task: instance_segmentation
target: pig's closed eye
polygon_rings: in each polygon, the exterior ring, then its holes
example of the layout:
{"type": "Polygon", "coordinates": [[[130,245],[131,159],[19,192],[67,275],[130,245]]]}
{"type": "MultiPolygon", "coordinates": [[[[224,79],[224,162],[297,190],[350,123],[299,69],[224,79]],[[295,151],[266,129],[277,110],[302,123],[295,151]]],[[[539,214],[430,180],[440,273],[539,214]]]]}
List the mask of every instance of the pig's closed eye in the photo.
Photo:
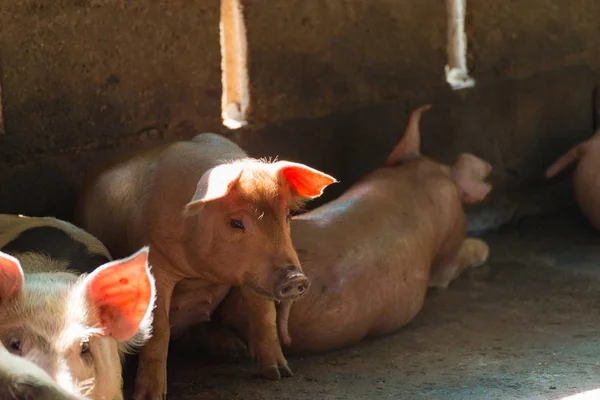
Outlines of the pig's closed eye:
{"type": "Polygon", "coordinates": [[[21,341],[17,339],[11,339],[9,342],[8,348],[11,353],[16,354],[21,354],[22,348],[21,341]]]}
{"type": "Polygon", "coordinates": [[[243,224],[242,220],[238,219],[231,219],[230,222],[230,226],[235,229],[245,230],[244,224],[243,224]]]}

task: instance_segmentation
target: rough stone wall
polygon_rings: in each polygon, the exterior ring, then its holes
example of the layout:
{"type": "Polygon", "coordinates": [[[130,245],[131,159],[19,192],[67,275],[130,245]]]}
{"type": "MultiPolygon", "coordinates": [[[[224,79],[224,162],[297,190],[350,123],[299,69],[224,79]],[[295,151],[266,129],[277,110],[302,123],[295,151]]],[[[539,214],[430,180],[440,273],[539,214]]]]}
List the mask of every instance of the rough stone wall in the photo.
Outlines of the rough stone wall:
{"type": "Polygon", "coordinates": [[[453,92],[445,82],[446,13],[444,2],[429,0],[331,0],[245,1],[249,48],[253,125],[231,133],[220,125],[220,99],[219,0],[202,1],[102,0],[1,0],[0,5],[0,64],[5,133],[0,137],[0,212],[53,215],[69,219],[75,197],[88,171],[116,154],[205,131],[222,132],[242,144],[252,156],[279,156],[319,167],[341,179],[314,206],[339,194],[364,173],[378,166],[400,135],[411,109],[426,102],[434,105],[422,119],[423,152],[450,163],[461,151],[471,151],[493,163],[495,192],[484,206],[472,210],[472,229],[501,224],[521,214],[551,210],[571,202],[568,173],[549,183],[540,177],[546,165],[575,142],[591,134],[597,119],[594,103],[599,70],[600,4],[594,0],[468,1],[469,65],[477,82],[475,88],[453,92]]]}

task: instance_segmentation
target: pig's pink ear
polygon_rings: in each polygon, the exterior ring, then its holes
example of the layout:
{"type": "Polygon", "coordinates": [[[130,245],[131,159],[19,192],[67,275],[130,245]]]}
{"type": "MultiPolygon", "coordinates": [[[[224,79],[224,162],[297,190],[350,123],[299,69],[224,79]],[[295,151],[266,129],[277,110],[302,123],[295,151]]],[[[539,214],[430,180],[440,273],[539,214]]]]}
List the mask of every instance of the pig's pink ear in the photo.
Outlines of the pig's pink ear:
{"type": "Polygon", "coordinates": [[[310,199],[318,197],[322,194],[325,188],[330,185],[338,181],[329,175],[302,164],[284,161],[280,161],[272,164],[273,168],[281,174],[290,186],[294,194],[300,197],[310,199]]]}
{"type": "Polygon", "coordinates": [[[469,204],[473,204],[483,200],[489,193],[492,189],[492,186],[486,182],[478,181],[471,179],[458,180],[457,183],[461,191],[461,199],[464,203],[469,204]]]}
{"type": "Polygon", "coordinates": [[[24,275],[19,261],[14,257],[0,251],[0,300],[5,301],[11,299],[14,295],[18,293],[23,286],[24,282],[24,275]]]}
{"type": "Polygon", "coordinates": [[[140,327],[151,315],[154,306],[155,296],[155,284],[154,279],[150,272],[148,263],[149,247],[144,247],[138,252],[127,258],[110,262],[100,267],[87,277],[85,282],[89,300],[98,313],[101,325],[106,334],[121,342],[127,341],[135,335],[140,327]]]}
{"type": "Polygon", "coordinates": [[[456,162],[451,169],[451,176],[460,189],[462,201],[468,204],[472,204],[483,200],[489,193],[492,189],[492,186],[484,181],[484,180],[491,171],[492,167],[489,163],[469,153],[462,153],[458,158],[456,162]]]}
{"type": "Polygon", "coordinates": [[[191,200],[185,207],[183,211],[184,215],[191,215],[198,211],[205,203],[225,197],[239,180],[243,172],[243,166],[240,162],[233,164],[221,164],[205,172],[198,183],[196,190],[191,200]]]}
{"type": "Polygon", "coordinates": [[[402,138],[385,160],[385,166],[391,167],[410,157],[420,156],[420,131],[419,126],[422,113],[431,108],[431,105],[424,105],[414,110],[411,114],[403,135],[402,138]]]}

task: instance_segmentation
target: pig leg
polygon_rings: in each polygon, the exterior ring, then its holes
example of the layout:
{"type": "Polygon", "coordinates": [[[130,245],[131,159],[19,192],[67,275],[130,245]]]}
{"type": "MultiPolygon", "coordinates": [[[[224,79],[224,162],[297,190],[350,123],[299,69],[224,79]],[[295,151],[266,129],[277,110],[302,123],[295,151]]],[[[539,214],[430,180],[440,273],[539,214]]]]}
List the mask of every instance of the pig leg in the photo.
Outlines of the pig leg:
{"type": "Polygon", "coordinates": [[[135,388],[134,400],[166,400],[167,378],[167,360],[170,335],[169,313],[172,294],[177,281],[168,271],[173,270],[170,265],[156,250],[152,249],[150,253],[150,264],[154,267],[152,271],[156,282],[156,306],[154,313],[152,328],[152,336],[142,348],[140,352],[135,388]]]}
{"type": "Polygon", "coordinates": [[[461,245],[455,258],[453,258],[451,262],[438,266],[430,278],[429,287],[437,287],[446,288],[450,282],[456,279],[466,268],[473,267],[477,267],[482,265],[487,261],[489,254],[489,247],[485,242],[479,239],[471,238],[466,238],[461,245]]]}
{"type": "Polygon", "coordinates": [[[257,294],[251,288],[243,287],[233,289],[219,307],[222,320],[225,325],[233,327],[240,332],[241,337],[247,339],[249,350],[251,357],[257,360],[264,376],[269,379],[278,380],[282,377],[294,376],[283,354],[278,334],[276,307],[274,301],[265,298],[257,294]]]}

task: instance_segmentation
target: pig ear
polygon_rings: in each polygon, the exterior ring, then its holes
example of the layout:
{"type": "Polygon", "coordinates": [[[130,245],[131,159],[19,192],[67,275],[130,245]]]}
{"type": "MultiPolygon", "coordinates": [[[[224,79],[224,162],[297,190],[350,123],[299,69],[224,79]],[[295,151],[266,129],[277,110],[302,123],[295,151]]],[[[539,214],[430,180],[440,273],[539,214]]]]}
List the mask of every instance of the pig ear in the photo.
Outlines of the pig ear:
{"type": "Polygon", "coordinates": [[[150,272],[148,262],[149,247],[144,247],[138,252],[127,258],[108,263],[98,268],[85,279],[88,298],[94,308],[98,310],[101,326],[106,334],[121,342],[126,341],[133,337],[151,315],[155,299],[155,286],[154,279],[150,272]]]}
{"type": "Polygon", "coordinates": [[[183,211],[184,215],[191,215],[198,211],[205,203],[225,197],[239,180],[243,171],[243,166],[240,162],[233,164],[221,164],[205,172],[198,183],[196,190],[191,200],[185,207],[183,211]]]}
{"type": "Polygon", "coordinates": [[[491,185],[485,182],[479,181],[469,178],[456,181],[461,191],[461,198],[463,202],[469,204],[473,204],[483,200],[489,193],[492,189],[491,185]]]}
{"type": "Polygon", "coordinates": [[[0,251],[0,301],[7,301],[20,291],[24,283],[24,275],[19,261],[14,257],[0,251]]]}
{"type": "Polygon", "coordinates": [[[331,176],[312,168],[302,164],[284,161],[280,161],[272,164],[273,168],[281,174],[290,186],[294,194],[301,197],[310,199],[318,197],[322,194],[325,188],[331,184],[338,182],[331,176]]]}
{"type": "Polygon", "coordinates": [[[479,158],[471,154],[463,153],[458,158],[456,162],[451,169],[451,176],[461,190],[461,196],[464,203],[472,204],[481,201],[488,195],[492,188],[492,186],[484,181],[485,177],[491,172],[492,168],[490,164],[479,158]]]}
{"type": "Polygon", "coordinates": [[[402,138],[385,160],[385,166],[393,166],[399,163],[403,160],[411,156],[420,156],[420,131],[419,127],[421,115],[423,112],[431,108],[431,105],[425,105],[416,109],[412,112],[402,138]]]}

